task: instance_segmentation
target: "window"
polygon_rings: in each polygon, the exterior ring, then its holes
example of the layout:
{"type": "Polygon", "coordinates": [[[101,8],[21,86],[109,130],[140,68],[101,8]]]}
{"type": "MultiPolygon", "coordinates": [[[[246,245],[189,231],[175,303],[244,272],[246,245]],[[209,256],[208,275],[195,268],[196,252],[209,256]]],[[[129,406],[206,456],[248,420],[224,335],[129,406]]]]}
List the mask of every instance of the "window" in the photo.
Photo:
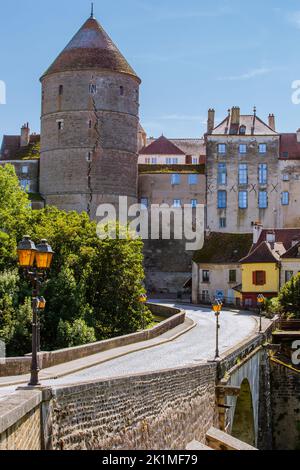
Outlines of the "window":
{"type": "Polygon", "coordinates": [[[289,192],[286,191],[282,193],[281,197],[281,201],[282,205],[289,205],[289,192]]]}
{"type": "Polygon", "coordinates": [[[221,154],[226,154],[227,147],[226,144],[219,144],[218,147],[218,153],[221,154]]]}
{"type": "Polygon", "coordinates": [[[140,203],[143,208],[143,209],[147,209],[149,204],[148,202],[148,198],[143,198],[145,197],[141,198],[141,202],[140,203]]]}
{"type": "Polygon", "coordinates": [[[151,164],[151,159],[148,157],[145,158],[145,163],[147,164],[151,164]]]}
{"type": "Polygon", "coordinates": [[[218,191],[218,209],[223,209],[227,208],[227,192],[225,191],[218,191]]]}
{"type": "Polygon", "coordinates": [[[242,125],[242,127],[241,125],[239,131],[240,135],[245,135],[246,133],[246,126],[242,125]]]}
{"type": "Polygon", "coordinates": [[[236,283],[237,281],[237,274],[236,270],[230,270],[229,273],[229,283],[236,283]]]}
{"type": "Polygon", "coordinates": [[[259,144],[259,153],[261,154],[265,154],[267,151],[267,145],[265,144],[259,144]]]}
{"type": "Polygon", "coordinates": [[[180,175],[178,174],[173,174],[171,177],[171,184],[174,185],[179,185],[181,181],[180,175]]]}
{"type": "Polygon", "coordinates": [[[289,282],[293,277],[294,274],[293,271],[285,271],[285,283],[289,282]]]}
{"type": "Polygon", "coordinates": [[[89,87],[89,93],[92,94],[96,94],[97,92],[97,85],[95,84],[90,84],[89,87]]]}
{"type": "Polygon", "coordinates": [[[62,96],[63,94],[63,85],[60,85],[59,88],[59,96],[62,96]]]}
{"type": "Polygon", "coordinates": [[[201,295],[202,299],[202,302],[205,303],[210,301],[209,295],[209,291],[205,290],[203,290],[201,295]]]}
{"type": "Polygon", "coordinates": [[[88,160],[86,161],[90,163],[92,160],[92,156],[91,152],[88,152],[87,157],[86,159],[88,160]]]}
{"type": "Polygon", "coordinates": [[[268,206],[268,195],[266,191],[259,191],[258,205],[260,209],[266,209],[268,206]]]}
{"type": "Polygon", "coordinates": [[[227,183],[227,170],[226,163],[219,163],[218,166],[218,184],[221,185],[226,185],[227,183]]]}
{"type": "Polygon", "coordinates": [[[202,282],[205,283],[209,283],[210,281],[210,272],[207,270],[203,270],[202,273],[202,282]]]}
{"type": "Polygon", "coordinates": [[[220,217],[219,222],[220,229],[226,228],[226,218],[221,218],[220,217]]]}
{"type": "Polygon", "coordinates": [[[252,306],[252,298],[246,298],[244,304],[246,309],[247,308],[251,308],[252,306]]]}
{"type": "Polygon", "coordinates": [[[268,177],[268,168],[266,164],[260,164],[259,167],[259,184],[264,185],[268,184],[267,183],[268,177]]]}
{"type": "Polygon", "coordinates": [[[188,177],[188,181],[189,185],[197,185],[198,183],[198,175],[196,174],[190,174],[188,177]]]}
{"type": "Polygon", "coordinates": [[[124,96],[124,87],[122,86],[120,86],[120,95],[123,96],[124,96]]]}
{"type": "Polygon", "coordinates": [[[239,197],[239,208],[242,209],[247,209],[248,205],[248,192],[246,191],[240,191],[239,194],[238,199],[239,197]]]}
{"type": "Polygon", "coordinates": [[[58,130],[63,130],[64,126],[64,121],[62,120],[58,120],[57,122],[58,130]]]}
{"type": "Polygon", "coordinates": [[[181,200],[179,199],[175,199],[173,202],[173,207],[176,208],[181,208],[182,204],[181,205],[181,200]]]}
{"type": "Polygon", "coordinates": [[[285,181],[289,181],[290,179],[290,177],[288,173],[284,173],[282,177],[282,180],[285,181]]]}
{"type": "Polygon", "coordinates": [[[268,234],[267,232],[266,241],[269,243],[275,243],[276,239],[276,236],[274,232],[269,232],[268,234]]]}
{"type": "Polygon", "coordinates": [[[196,165],[200,162],[199,161],[198,157],[193,157],[192,160],[192,164],[196,165]]]}
{"type": "Polygon", "coordinates": [[[27,166],[22,166],[22,170],[21,168],[22,174],[26,175],[25,174],[27,175],[29,170],[29,167],[27,166]]]}
{"type": "Polygon", "coordinates": [[[282,152],[282,158],[287,158],[285,159],[289,158],[289,152],[282,152]]]}
{"type": "Polygon", "coordinates": [[[152,157],[151,162],[151,164],[156,165],[157,163],[157,158],[156,157],[152,157]]]}
{"type": "Polygon", "coordinates": [[[240,164],[239,167],[239,184],[242,185],[248,184],[248,168],[247,164],[240,164]]]}
{"type": "Polygon", "coordinates": [[[245,144],[240,144],[239,147],[239,153],[242,154],[246,154],[247,152],[247,145],[245,144]]]}
{"type": "Polygon", "coordinates": [[[30,180],[26,179],[21,179],[20,184],[22,189],[26,192],[30,192],[30,180]]]}
{"type": "Polygon", "coordinates": [[[192,208],[196,208],[198,204],[198,203],[197,199],[192,199],[191,202],[191,206],[192,208]]]}
{"type": "Polygon", "coordinates": [[[178,158],[173,158],[172,160],[172,164],[178,164],[178,158]]]}
{"type": "Polygon", "coordinates": [[[89,120],[89,129],[93,128],[92,127],[92,122],[93,121],[89,120]]]}
{"type": "Polygon", "coordinates": [[[266,272],[264,271],[257,271],[253,272],[253,284],[257,286],[262,286],[266,284],[266,272]]]}

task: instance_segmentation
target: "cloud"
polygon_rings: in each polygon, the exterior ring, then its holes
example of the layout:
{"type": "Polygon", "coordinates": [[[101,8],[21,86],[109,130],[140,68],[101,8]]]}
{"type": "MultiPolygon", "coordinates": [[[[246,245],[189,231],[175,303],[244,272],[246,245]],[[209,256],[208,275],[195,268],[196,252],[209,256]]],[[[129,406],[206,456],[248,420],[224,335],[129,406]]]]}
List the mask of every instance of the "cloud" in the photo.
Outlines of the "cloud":
{"type": "Polygon", "coordinates": [[[232,81],[247,80],[261,76],[269,74],[275,71],[281,70],[281,68],[272,68],[263,67],[259,68],[253,69],[243,74],[239,75],[223,77],[220,77],[216,80],[223,81],[232,81]]]}
{"type": "Polygon", "coordinates": [[[288,21],[298,28],[300,28],[300,11],[295,11],[293,12],[288,14],[287,17],[288,21]]]}

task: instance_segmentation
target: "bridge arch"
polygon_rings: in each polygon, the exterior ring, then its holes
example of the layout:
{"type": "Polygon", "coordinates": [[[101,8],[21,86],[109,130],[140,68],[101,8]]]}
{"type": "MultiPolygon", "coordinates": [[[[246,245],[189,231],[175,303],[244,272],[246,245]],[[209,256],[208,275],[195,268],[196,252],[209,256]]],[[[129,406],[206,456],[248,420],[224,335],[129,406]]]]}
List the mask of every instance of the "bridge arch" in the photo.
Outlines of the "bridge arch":
{"type": "Polygon", "coordinates": [[[236,429],[240,420],[248,420],[248,426],[250,422],[251,429],[245,441],[246,442],[257,447],[258,443],[259,413],[260,387],[260,376],[261,352],[259,351],[246,361],[243,361],[232,370],[227,384],[232,386],[241,387],[241,391],[238,397],[227,397],[226,404],[230,406],[229,415],[229,426],[228,430],[231,434],[236,432],[236,429]],[[253,429],[254,431],[254,441],[250,443],[247,439],[252,438],[253,429]]]}
{"type": "Polygon", "coordinates": [[[237,399],[233,421],[231,435],[235,437],[252,446],[256,446],[256,441],[254,419],[253,401],[251,389],[250,384],[246,377],[241,384],[241,390],[239,395],[237,399]]]}

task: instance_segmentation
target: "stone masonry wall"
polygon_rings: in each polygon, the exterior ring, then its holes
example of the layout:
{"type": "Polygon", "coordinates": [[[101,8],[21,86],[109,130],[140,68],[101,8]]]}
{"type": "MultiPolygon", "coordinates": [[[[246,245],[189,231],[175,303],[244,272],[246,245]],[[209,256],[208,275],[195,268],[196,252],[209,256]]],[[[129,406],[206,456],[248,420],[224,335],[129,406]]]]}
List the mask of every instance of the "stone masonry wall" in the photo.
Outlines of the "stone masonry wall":
{"type": "Polygon", "coordinates": [[[143,375],[73,386],[54,390],[51,415],[52,429],[47,439],[53,449],[77,450],[82,449],[105,450],[185,449],[187,444],[194,439],[205,443],[205,435],[209,428],[215,424],[215,388],[216,364],[210,364],[143,375]]]}
{"type": "Polygon", "coordinates": [[[7,450],[41,450],[41,429],[40,422],[41,418],[40,413],[40,407],[39,407],[32,410],[13,426],[6,431],[0,434],[0,451],[7,450]]]}
{"type": "Polygon", "coordinates": [[[285,367],[271,361],[271,381],[272,403],[273,431],[273,450],[300,450],[300,373],[295,372],[285,367]]]}

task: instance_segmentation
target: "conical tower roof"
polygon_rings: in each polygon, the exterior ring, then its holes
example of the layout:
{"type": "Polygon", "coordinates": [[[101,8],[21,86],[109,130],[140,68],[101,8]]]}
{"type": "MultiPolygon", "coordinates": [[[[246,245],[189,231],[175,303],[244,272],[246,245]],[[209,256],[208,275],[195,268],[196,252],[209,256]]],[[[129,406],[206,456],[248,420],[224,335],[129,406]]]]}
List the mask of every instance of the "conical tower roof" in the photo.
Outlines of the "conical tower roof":
{"type": "Polygon", "coordinates": [[[85,70],[104,70],[122,73],[130,75],[140,80],[125,58],[96,19],[92,15],[82,26],[69,43],[41,78],[50,74],[68,71],[85,70]]]}

